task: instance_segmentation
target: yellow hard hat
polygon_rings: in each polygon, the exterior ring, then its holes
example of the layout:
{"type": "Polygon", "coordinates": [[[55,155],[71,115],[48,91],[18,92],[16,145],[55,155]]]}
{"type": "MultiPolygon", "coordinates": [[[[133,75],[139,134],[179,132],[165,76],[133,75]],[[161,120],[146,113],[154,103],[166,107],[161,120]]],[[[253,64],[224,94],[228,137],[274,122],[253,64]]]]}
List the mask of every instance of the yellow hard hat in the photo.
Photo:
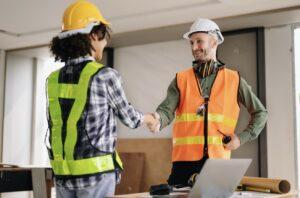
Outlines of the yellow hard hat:
{"type": "Polygon", "coordinates": [[[65,11],[63,16],[63,20],[62,31],[58,36],[61,38],[67,37],[74,34],[79,33],[90,33],[90,32],[95,25],[103,24],[108,25],[109,25],[109,23],[102,15],[99,9],[93,4],[85,0],[77,0],[77,1],[69,6],[65,11]]]}

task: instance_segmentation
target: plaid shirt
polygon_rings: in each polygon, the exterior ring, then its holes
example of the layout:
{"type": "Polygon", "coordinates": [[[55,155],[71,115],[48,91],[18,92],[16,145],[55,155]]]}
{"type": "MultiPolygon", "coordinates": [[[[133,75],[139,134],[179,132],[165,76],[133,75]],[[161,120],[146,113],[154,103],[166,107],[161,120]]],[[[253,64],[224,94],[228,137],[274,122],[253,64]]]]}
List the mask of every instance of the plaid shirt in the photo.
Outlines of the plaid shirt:
{"type": "MultiPolygon", "coordinates": [[[[83,145],[91,144],[100,150],[106,152],[114,153],[117,138],[116,127],[116,119],[119,118],[122,122],[122,123],[131,128],[138,128],[143,121],[143,114],[134,109],[127,100],[122,85],[121,78],[117,71],[113,68],[105,67],[100,70],[92,79],[90,86],[90,92],[88,104],[88,112],[86,109],[82,116],[87,116],[86,119],[85,128],[88,134],[89,138],[83,133],[79,132],[78,137],[79,143],[77,146],[76,155],[82,156],[88,153],[92,155],[94,154],[92,150],[84,150],[79,148],[87,148],[83,145]]],[[[96,185],[102,178],[104,174],[97,174],[97,175],[79,178],[63,179],[56,178],[55,180],[58,187],[62,187],[70,189],[80,189],[96,185]]],[[[66,63],[66,66],[61,69],[61,75],[71,76],[77,73],[77,75],[81,72],[82,68],[91,60],[91,56],[87,58],[81,58],[72,60],[66,63]]]]}

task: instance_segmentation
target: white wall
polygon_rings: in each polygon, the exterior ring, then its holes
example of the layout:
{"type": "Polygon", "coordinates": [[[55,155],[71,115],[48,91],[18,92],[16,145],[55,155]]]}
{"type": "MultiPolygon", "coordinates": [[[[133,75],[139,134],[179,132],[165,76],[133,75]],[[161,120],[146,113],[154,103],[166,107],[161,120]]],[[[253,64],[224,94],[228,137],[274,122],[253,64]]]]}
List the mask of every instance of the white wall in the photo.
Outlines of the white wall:
{"type": "MultiPolygon", "coordinates": [[[[294,61],[295,69],[294,67],[295,74],[295,78],[294,76],[295,82],[295,94],[296,112],[297,110],[296,117],[296,123],[297,129],[296,127],[297,141],[297,159],[300,159],[300,115],[300,27],[298,23],[298,25],[294,27],[296,28],[294,34],[294,61]]],[[[297,175],[299,179],[300,176],[299,166],[298,164],[297,171],[297,175]]],[[[298,180],[298,189],[300,189],[300,183],[298,180]]]]}
{"type": "Polygon", "coordinates": [[[295,110],[293,88],[293,84],[292,43],[292,29],[290,25],[267,28],[265,31],[266,78],[266,101],[269,114],[267,126],[268,177],[286,178],[292,183],[292,187],[295,188],[296,177],[295,140],[296,140],[294,124],[295,110]]]}
{"type": "Polygon", "coordinates": [[[3,146],[3,161],[6,163],[13,163],[30,164],[30,141],[31,123],[32,107],[33,65],[33,60],[19,56],[12,56],[8,54],[7,56],[7,60],[5,92],[4,127],[3,146]]]}
{"type": "MultiPolygon", "coordinates": [[[[30,165],[31,137],[32,126],[31,122],[32,110],[32,97],[33,75],[33,61],[32,59],[14,55],[7,54],[6,80],[5,87],[5,96],[4,119],[3,142],[3,163],[30,165]]],[[[29,193],[27,192],[20,192],[18,193],[3,193],[2,198],[19,197],[28,197],[29,193]]]]}
{"type": "MultiPolygon", "coordinates": [[[[169,84],[177,72],[192,65],[192,60],[193,60],[188,42],[184,40],[179,40],[177,41],[165,42],[143,45],[119,48],[115,49],[115,67],[121,74],[128,100],[138,109],[143,112],[153,112],[160,102],[165,98],[169,84]]],[[[144,127],[133,130],[129,129],[118,122],[118,130],[119,132],[118,137],[125,138],[164,138],[171,137],[171,126],[164,129],[161,132],[154,135],[148,132],[148,130],[144,127]]]]}
{"type": "Polygon", "coordinates": [[[4,93],[5,75],[5,52],[2,50],[0,50],[0,161],[2,161],[2,146],[3,128],[3,113],[4,97],[4,93]]]}

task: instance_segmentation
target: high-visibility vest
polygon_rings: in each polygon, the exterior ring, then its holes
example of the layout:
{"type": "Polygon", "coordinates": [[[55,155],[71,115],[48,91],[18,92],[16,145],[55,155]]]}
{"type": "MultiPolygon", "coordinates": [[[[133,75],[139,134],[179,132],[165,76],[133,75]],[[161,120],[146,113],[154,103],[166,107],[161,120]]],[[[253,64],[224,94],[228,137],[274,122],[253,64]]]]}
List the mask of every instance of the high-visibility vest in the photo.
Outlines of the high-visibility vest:
{"type": "Polygon", "coordinates": [[[211,93],[207,103],[207,127],[205,127],[205,116],[197,115],[196,112],[200,105],[204,104],[205,100],[201,95],[201,87],[198,82],[196,75],[193,68],[177,73],[177,84],[180,94],[180,101],[176,111],[176,116],[173,128],[173,140],[172,161],[196,161],[202,159],[205,154],[204,151],[204,143],[207,142],[207,153],[209,158],[222,158],[229,159],[231,154],[230,150],[225,150],[222,141],[223,136],[219,131],[227,135],[233,135],[237,122],[240,110],[237,99],[239,82],[239,76],[238,72],[228,69],[224,67],[218,71],[216,78],[211,89],[211,93]],[[204,134],[204,129],[207,128],[207,138],[204,134]]]}
{"type": "MultiPolygon", "coordinates": [[[[50,142],[53,155],[50,160],[51,166],[56,176],[80,176],[112,171],[118,166],[122,169],[122,163],[117,153],[94,156],[82,159],[77,159],[79,158],[74,151],[76,150],[76,142],[81,140],[77,139],[79,133],[84,131],[78,131],[77,125],[84,111],[87,102],[90,79],[104,66],[95,62],[89,62],[83,69],[81,72],[78,84],[73,84],[59,83],[59,76],[60,70],[54,72],[48,77],[47,86],[48,99],[50,119],[50,142]],[[61,99],[68,99],[74,101],[65,124],[62,118],[62,110],[59,101],[61,99]],[[62,130],[64,123],[66,126],[66,135],[64,143],[62,139],[62,130]]],[[[90,149],[90,145],[88,145],[90,149]]]]}

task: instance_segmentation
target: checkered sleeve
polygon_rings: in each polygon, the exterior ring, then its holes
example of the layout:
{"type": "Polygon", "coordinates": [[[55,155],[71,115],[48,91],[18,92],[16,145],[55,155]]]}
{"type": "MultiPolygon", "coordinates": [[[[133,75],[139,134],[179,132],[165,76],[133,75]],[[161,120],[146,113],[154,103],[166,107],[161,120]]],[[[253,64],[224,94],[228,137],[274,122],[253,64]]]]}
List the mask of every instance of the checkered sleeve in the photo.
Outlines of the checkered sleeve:
{"type": "Polygon", "coordinates": [[[116,70],[112,69],[110,69],[110,74],[108,79],[107,80],[107,88],[109,100],[110,104],[114,111],[114,112],[121,121],[122,123],[131,128],[136,128],[140,126],[143,120],[143,114],[137,110],[129,103],[127,99],[123,88],[122,83],[121,77],[116,70]]]}

